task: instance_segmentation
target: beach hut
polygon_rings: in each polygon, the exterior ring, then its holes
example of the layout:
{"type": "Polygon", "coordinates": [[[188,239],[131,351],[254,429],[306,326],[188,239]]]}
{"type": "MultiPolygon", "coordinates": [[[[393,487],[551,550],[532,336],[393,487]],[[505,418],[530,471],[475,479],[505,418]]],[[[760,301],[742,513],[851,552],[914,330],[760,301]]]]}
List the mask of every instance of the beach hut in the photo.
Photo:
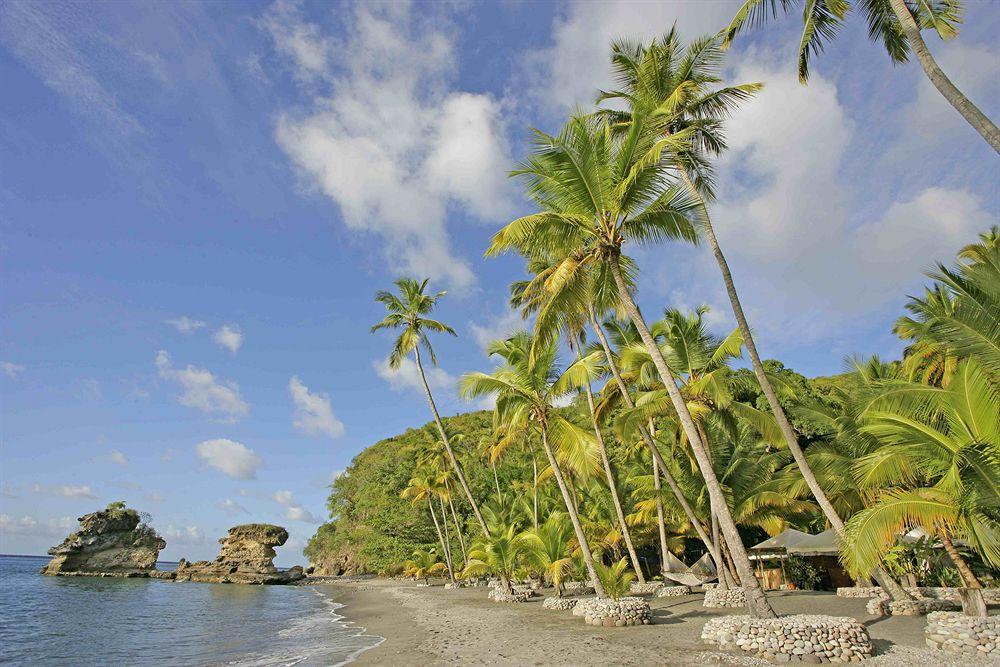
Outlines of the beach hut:
{"type": "Polygon", "coordinates": [[[784,567],[785,560],[790,554],[809,559],[820,571],[822,576],[821,587],[829,589],[854,585],[852,580],[841,565],[838,558],[838,537],[832,528],[815,535],[793,529],[789,529],[750,548],[750,559],[757,562],[758,576],[766,588],[774,589],[787,588],[788,582],[784,567]],[[774,563],[778,567],[767,568],[768,563],[774,563]]]}

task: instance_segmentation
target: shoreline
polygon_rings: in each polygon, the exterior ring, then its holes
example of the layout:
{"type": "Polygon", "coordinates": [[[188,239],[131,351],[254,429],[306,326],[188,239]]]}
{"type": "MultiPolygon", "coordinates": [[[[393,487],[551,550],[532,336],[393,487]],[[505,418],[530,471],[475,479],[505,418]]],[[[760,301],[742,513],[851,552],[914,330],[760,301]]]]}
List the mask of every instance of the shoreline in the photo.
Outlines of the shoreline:
{"type": "MultiPolygon", "coordinates": [[[[318,583],[337,604],[344,623],[366,635],[383,637],[379,644],[363,650],[347,662],[360,665],[561,665],[650,664],[690,667],[708,664],[762,667],[771,664],[749,656],[719,651],[700,643],[701,627],[712,617],[740,614],[742,610],[704,609],[700,593],[683,598],[647,598],[653,611],[653,625],[624,628],[589,627],[569,612],[543,609],[541,596],[523,604],[499,604],[486,599],[487,588],[444,589],[441,584],[418,588],[412,581],[369,579],[318,583]]],[[[896,617],[874,618],[864,613],[865,602],[823,593],[781,591],[768,594],[779,614],[814,613],[856,617],[870,632],[877,654],[864,664],[888,667],[965,667],[967,660],[926,649],[924,642],[925,617],[896,617]]]]}

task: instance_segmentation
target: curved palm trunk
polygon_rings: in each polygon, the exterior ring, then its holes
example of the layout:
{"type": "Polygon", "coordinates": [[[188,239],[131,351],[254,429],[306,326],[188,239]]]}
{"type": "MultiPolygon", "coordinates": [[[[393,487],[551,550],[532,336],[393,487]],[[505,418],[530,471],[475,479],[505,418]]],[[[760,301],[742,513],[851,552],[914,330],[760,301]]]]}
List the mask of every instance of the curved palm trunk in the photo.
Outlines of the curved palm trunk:
{"type": "Polygon", "coordinates": [[[747,601],[747,609],[751,616],[763,618],[775,618],[776,614],[767,599],[756,577],[717,478],[712,468],[710,460],[674,378],[637,307],[622,274],[618,259],[614,256],[609,263],[620,298],[635,325],[656,367],[690,443],[718,516],[721,530],[729,546],[747,601]]]}
{"type": "MultiPolygon", "coordinates": [[[[709,245],[720,269],[730,303],[751,362],[752,369],[798,468],[811,492],[827,519],[840,537],[844,537],[844,523],[816,478],[798,442],[797,436],[765,372],[749,325],[746,317],[727,261],[717,240],[705,202],[685,169],[679,169],[679,174],[690,192],[700,203],[702,222],[709,245]]],[[[894,600],[910,600],[914,599],[895,580],[877,567],[871,574],[894,600]]]]}
{"type": "MultiPolygon", "coordinates": [[[[697,517],[672,474],[671,474],[654,442],[651,432],[647,430],[645,426],[639,426],[640,433],[658,466],[662,478],[666,481],[678,503],[692,527],[709,552],[717,570],[723,565],[719,552],[714,546],[706,531],[705,527],[697,517]]],[[[625,403],[630,409],[635,407],[634,403],[615,361],[610,346],[603,330],[592,309],[589,314],[592,326],[601,344],[610,369],[625,403]]]]}
{"type": "Polygon", "coordinates": [[[960,91],[938,65],[930,52],[912,15],[903,0],[890,0],[890,4],[925,74],[938,91],[995,150],[1000,154],[1000,131],[994,123],[960,91]]]}
{"type": "Polygon", "coordinates": [[[586,392],[593,429],[598,443],[603,466],[617,518],[625,542],[632,566],[640,583],[645,583],[645,578],[631,538],[617,489],[612,467],[607,454],[605,442],[601,430],[597,421],[592,390],[589,382],[586,383],[586,392]]]}
{"type": "Polygon", "coordinates": [[[450,493],[449,492],[448,502],[458,537],[463,559],[463,567],[468,561],[466,545],[460,523],[458,519],[450,493]]]}
{"type": "Polygon", "coordinates": [[[547,425],[543,423],[541,429],[543,447],[567,508],[588,572],[594,586],[596,595],[600,597],[606,597],[606,593],[597,574],[592,553],[580,522],[576,506],[571,496],[563,475],[558,465],[547,438],[547,425]]]}
{"type": "Polygon", "coordinates": [[[960,590],[962,606],[965,615],[978,617],[989,617],[989,611],[982,591],[982,585],[971,570],[968,564],[955,547],[947,531],[941,529],[939,536],[946,551],[951,559],[955,564],[963,581],[965,588],[960,590]]]}
{"type": "MultiPolygon", "coordinates": [[[[430,511],[445,558],[446,563],[451,581],[455,581],[454,573],[449,549],[448,548],[436,515],[433,505],[432,495],[428,493],[428,502],[430,511]]],[[[426,576],[425,578],[425,584],[427,581],[426,576]]]]}
{"type": "MultiPolygon", "coordinates": [[[[666,532],[664,520],[664,509],[662,499],[660,496],[661,486],[659,472],[659,467],[654,456],[652,459],[654,490],[656,494],[657,523],[659,536],[661,564],[661,575],[666,574],[667,553],[668,553],[666,532]]],[[[667,581],[665,575],[663,580],[667,581]]]]}
{"type": "Polygon", "coordinates": [[[491,536],[477,504],[473,497],[462,469],[451,446],[435,403],[423,369],[418,346],[414,350],[415,359],[426,396],[437,426],[450,462],[455,471],[461,486],[486,537],[491,536]]]}
{"type": "Polygon", "coordinates": [[[447,551],[447,557],[449,568],[449,575],[452,581],[455,582],[455,569],[447,518],[443,497],[439,496],[439,504],[441,512],[441,521],[443,529],[445,543],[447,551]]]}

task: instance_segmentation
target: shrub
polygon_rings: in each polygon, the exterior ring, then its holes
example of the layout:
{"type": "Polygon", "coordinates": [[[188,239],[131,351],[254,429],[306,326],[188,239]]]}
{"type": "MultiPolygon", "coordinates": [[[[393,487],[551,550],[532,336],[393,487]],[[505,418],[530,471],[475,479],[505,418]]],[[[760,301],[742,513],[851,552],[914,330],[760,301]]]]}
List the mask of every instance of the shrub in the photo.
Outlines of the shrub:
{"type": "Polygon", "coordinates": [[[814,590],[821,579],[821,575],[820,570],[805,558],[793,555],[787,558],[785,562],[785,570],[788,580],[800,589],[807,590],[814,590]]]}

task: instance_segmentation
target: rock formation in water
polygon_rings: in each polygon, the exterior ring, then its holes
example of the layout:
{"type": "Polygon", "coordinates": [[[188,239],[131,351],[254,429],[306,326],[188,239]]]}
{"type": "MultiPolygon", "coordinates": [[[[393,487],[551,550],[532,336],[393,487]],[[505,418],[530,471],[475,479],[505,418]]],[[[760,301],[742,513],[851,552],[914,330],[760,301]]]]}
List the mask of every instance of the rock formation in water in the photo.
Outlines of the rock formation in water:
{"type": "Polygon", "coordinates": [[[273,547],[283,545],[288,539],[288,532],[283,527],[267,524],[246,524],[231,528],[226,537],[219,540],[221,547],[219,555],[214,561],[200,561],[191,563],[183,559],[178,563],[175,580],[220,583],[267,584],[288,584],[304,578],[303,569],[297,566],[285,571],[280,571],[272,564],[276,554],[273,547]]]}
{"type": "Polygon", "coordinates": [[[155,572],[155,565],[159,552],[167,544],[152,528],[142,521],[138,511],[125,507],[123,503],[112,503],[105,510],[87,514],[79,518],[80,528],[69,536],[59,545],[52,548],[47,552],[54,557],[41,571],[47,575],[87,575],[133,577],[149,576],[155,572]]]}

